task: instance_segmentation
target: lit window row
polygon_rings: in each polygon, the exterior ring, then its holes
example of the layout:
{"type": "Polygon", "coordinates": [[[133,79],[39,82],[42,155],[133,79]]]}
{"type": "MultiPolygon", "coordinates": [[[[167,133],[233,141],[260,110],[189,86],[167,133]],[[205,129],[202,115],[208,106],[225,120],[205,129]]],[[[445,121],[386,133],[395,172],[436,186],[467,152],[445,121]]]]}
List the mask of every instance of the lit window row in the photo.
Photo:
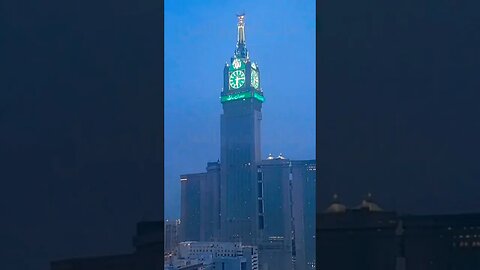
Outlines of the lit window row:
{"type": "Polygon", "coordinates": [[[457,238],[458,237],[459,239],[463,239],[463,238],[467,239],[472,238],[478,238],[476,237],[480,238],[480,235],[475,234],[473,235],[463,235],[453,236],[453,238],[457,238]]]}
{"type": "MultiPolygon", "coordinates": [[[[474,241],[470,242],[466,241],[460,241],[458,244],[459,247],[480,247],[480,241],[474,241]]],[[[456,245],[454,242],[453,246],[455,247],[456,245]]]]}

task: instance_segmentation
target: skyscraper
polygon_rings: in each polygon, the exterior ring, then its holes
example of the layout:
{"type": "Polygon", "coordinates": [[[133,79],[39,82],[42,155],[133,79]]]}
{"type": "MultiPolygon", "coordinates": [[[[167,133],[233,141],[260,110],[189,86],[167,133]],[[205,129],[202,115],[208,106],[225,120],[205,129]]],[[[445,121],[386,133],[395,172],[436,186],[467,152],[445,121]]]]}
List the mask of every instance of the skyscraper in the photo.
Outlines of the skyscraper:
{"type": "Polygon", "coordinates": [[[316,165],[315,160],[290,160],[280,155],[277,157],[269,156],[267,160],[263,160],[259,169],[261,182],[259,197],[262,201],[259,206],[264,217],[264,226],[260,232],[259,257],[261,261],[260,265],[269,269],[281,269],[310,270],[315,269],[315,219],[316,165]]]}
{"type": "Polygon", "coordinates": [[[206,178],[206,173],[198,173],[196,174],[185,174],[180,177],[181,187],[181,206],[180,241],[200,241],[200,232],[201,216],[206,214],[201,212],[201,201],[203,196],[200,192],[201,188],[201,182],[204,182],[206,178]]]}
{"type": "Polygon", "coordinates": [[[314,245],[315,229],[315,160],[304,160],[296,161],[287,159],[281,155],[276,158],[272,156],[263,161],[261,154],[261,135],[262,105],[265,100],[260,82],[260,71],[258,65],[250,59],[245,40],[245,15],[238,15],[236,48],[232,57],[224,68],[224,84],[220,98],[223,110],[221,117],[221,145],[219,162],[209,162],[205,173],[190,174],[181,176],[182,195],[181,212],[182,241],[209,241],[240,242],[246,245],[258,247],[258,265],[260,270],[292,270],[314,269],[315,251],[314,245]]]}
{"type": "Polygon", "coordinates": [[[260,86],[260,72],[258,66],[250,58],[246,47],[244,15],[238,15],[237,34],[237,43],[234,55],[224,67],[224,86],[221,95],[221,101],[223,105],[223,113],[221,117],[221,216],[221,229],[223,241],[241,241],[248,244],[255,244],[258,233],[259,223],[257,196],[256,165],[261,161],[260,142],[260,125],[262,117],[261,110],[264,99],[262,90],[260,86]]]}
{"type": "Polygon", "coordinates": [[[315,240],[316,220],[316,160],[297,160],[291,161],[292,197],[293,206],[292,207],[292,212],[294,223],[295,250],[296,264],[296,270],[310,270],[315,269],[315,253],[316,245],[315,240]]]}
{"type": "Polygon", "coordinates": [[[293,269],[293,241],[292,206],[290,168],[290,161],[282,156],[275,158],[271,156],[266,160],[262,160],[259,170],[259,185],[261,185],[261,193],[259,193],[259,206],[263,218],[263,222],[259,237],[259,257],[261,269],[268,269],[289,270],[293,269]]]}
{"type": "Polygon", "coordinates": [[[181,176],[181,221],[180,226],[181,228],[180,241],[208,241],[219,240],[220,228],[220,223],[219,219],[220,215],[220,166],[218,162],[208,162],[206,168],[207,172],[203,173],[187,174],[181,176]]]}
{"type": "Polygon", "coordinates": [[[166,220],[164,224],[164,253],[169,254],[167,253],[172,253],[176,248],[179,242],[178,238],[179,234],[178,229],[180,225],[180,220],[166,220]]]}

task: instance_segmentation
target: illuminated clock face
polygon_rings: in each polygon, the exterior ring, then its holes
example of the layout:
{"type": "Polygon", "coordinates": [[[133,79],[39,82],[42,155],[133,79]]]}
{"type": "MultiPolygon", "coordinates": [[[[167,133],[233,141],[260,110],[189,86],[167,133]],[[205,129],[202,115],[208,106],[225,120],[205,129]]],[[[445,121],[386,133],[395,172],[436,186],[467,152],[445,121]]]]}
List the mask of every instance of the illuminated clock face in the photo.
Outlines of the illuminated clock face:
{"type": "Polygon", "coordinates": [[[245,82],[245,73],[241,70],[236,70],[231,73],[229,77],[229,84],[231,88],[236,89],[237,89],[243,86],[245,82]]]}
{"type": "Polygon", "coordinates": [[[258,89],[259,85],[259,79],[258,72],[254,70],[252,70],[251,77],[251,85],[256,89],[258,89]]]}

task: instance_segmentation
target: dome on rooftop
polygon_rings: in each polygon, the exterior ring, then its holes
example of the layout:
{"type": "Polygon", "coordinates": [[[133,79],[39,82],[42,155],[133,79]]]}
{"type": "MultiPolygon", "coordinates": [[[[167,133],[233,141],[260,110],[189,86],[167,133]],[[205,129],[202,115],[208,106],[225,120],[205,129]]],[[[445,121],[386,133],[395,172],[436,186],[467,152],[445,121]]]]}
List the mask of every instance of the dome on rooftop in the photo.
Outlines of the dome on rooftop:
{"type": "Polygon", "coordinates": [[[333,201],[331,205],[327,208],[325,212],[330,213],[342,213],[346,211],[346,206],[342,204],[338,198],[338,195],[336,194],[334,194],[333,199],[333,201]]]}
{"type": "Polygon", "coordinates": [[[361,204],[356,207],[358,209],[367,209],[370,211],[383,211],[383,209],[381,208],[374,202],[373,201],[371,193],[368,193],[367,197],[363,200],[362,200],[361,204]]]}

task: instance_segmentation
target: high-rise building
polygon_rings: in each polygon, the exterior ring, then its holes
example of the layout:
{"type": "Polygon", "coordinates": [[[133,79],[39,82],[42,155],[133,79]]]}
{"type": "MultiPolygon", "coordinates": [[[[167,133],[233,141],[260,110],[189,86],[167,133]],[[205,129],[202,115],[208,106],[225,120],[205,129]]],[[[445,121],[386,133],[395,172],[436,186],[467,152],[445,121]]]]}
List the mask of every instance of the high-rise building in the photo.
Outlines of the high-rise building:
{"type": "Polygon", "coordinates": [[[186,174],[181,176],[181,234],[180,241],[210,241],[219,239],[220,219],[220,166],[219,162],[209,162],[207,165],[207,173],[186,174]]]}
{"type": "Polygon", "coordinates": [[[201,241],[218,241],[220,238],[219,232],[220,234],[220,164],[217,160],[217,162],[209,162],[207,165],[207,172],[205,181],[201,184],[201,189],[202,198],[201,205],[202,212],[200,228],[201,226],[201,241]]]}
{"type": "Polygon", "coordinates": [[[120,254],[116,255],[102,256],[79,257],[52,261],[50,267],[51,270],[103,270],[107,269],[126,270],[159,270],[164,269],[164,260],[162,252],[164,249],[164,221],[142,221],[137,224],[136,233],[133,239],[133,245],[136,250],[132,253],[120,254]]]}
{"type": "Polygon", "coordinates": [[[271,155],[267,160],[263,160],[258,167],[258,182],[259,190],[258,199],[259,207],[263,220],[259,237],[259,257],[261,269],[269,269],[288,270],[293,269],[293,252],[292,248],[293,244],[292,201],[291,192],[290,161],[281,155],[274,159],[271,155]]]}
{"type": "Polygon", "coordinates": [[[206,173],[199,173],[195,174],[186,174],[180,176],[181,188],[181,219],[180,241],[200,241],[201,208],[201,197],[200,186],[206,179],[206,173]]]}
{"type": "Polygon", "coordinates": [[[221,138],[220,161],[207,163],[207,172],[181,176],[181,213],[182,241],[209,241],[240,242],[253,246],[258,246],[258,269],[263,270],[273,269],[280,270],[303,269],[315,269],[315,160],[292,161],[281,155],[275,158],[272,156],[263,161],[261,157],[261,136],[262,105],[265,100],[260,82],[260,72],[258,64],[250,59],[245,40],[245,15],[238,15],[237,34],[237,43],[233,57],[224,66],[224,85],[220,98],[223,110],[221,117],[221,138]]]}
{"type": "Polygon", "coordinates": [[[165,221],[164,232],[164,253],[168,254],[174,252],[179,242],[179,234],[180,220],[167,220],[165,221]]]}
{"type": "Polygon", "coordinates": [[[260,125],[262,117],[261,110],[264,99],[260,83],[260,71],[258,65],[251,60],[246,47],[244,15],[239,15],[237,29],[237,43],[234,55],[224,69],[224,86],[221,95],[221,101],[223,105],[223,113],[221,117],[221,216],[221,229],[223,241],[240,241],[250,244],[256,244],[259,227],[257,196],[256,164],[261,160],[260,143],[260,125]]]}
{"type": "Polygon", "coordinates": [[[316,160],[292,160],[291,165],[292,203],[292,213],[294,224],[294,253],[296,270],[310,270],[315,269],[315,261],[316,257],[315,253],[316,245],[315,233],[316,229],[316,160]]]}
{"type": "Polygon", "coordinates": [[[270,156],[261,162],[258,171],[258,194],[259,210],[263,217],[263,225],[260,231],[259,256],[263,269],[294,269],[298,270],[315,269],[315,206],[316,165],[315,160],[290,160],[281,155],[277,157],[270,156]]]}

